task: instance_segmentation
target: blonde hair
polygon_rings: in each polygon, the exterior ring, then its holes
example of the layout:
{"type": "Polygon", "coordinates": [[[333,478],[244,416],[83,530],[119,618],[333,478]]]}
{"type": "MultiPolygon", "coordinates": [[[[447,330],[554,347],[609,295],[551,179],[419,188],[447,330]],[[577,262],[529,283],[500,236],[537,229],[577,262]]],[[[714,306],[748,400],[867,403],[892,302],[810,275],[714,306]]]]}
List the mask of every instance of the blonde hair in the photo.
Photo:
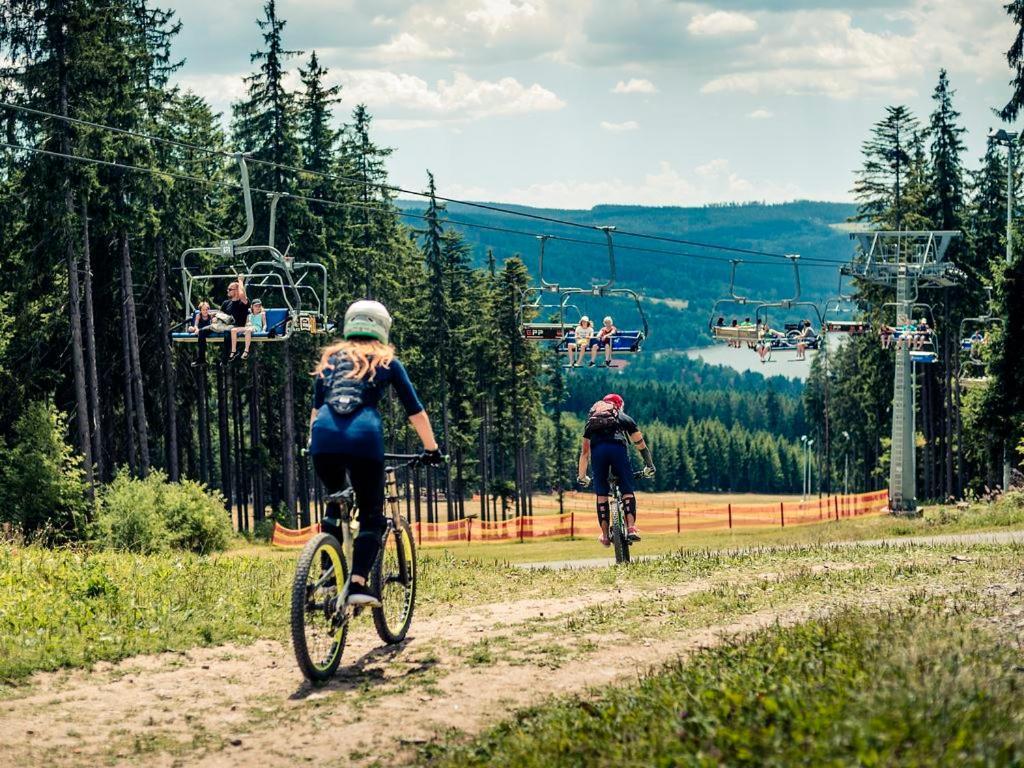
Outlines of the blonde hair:
{"type": "Polygon", "coordinates": [[[201,301],[199,304],[197,309],[201,312],[204,307],[208,310],[210,309],[210,305],[209,302],[205,301],[201,301]]]}
{"type": "Polygon", "coordinates": [[[329,359],[338,352],[344,353],[353,363],[353,369],[346,374],[346,378],[357,379],[367,377],[372,381],[378,368],[388,368],[395,355],[395,348],[389,344],[384,344],[374,339],[343,339],[325,347],[322,352],[320,360],[312,374],[315,376],[322,375],[323,371],[332,367],[329,363],[329,359]]]}

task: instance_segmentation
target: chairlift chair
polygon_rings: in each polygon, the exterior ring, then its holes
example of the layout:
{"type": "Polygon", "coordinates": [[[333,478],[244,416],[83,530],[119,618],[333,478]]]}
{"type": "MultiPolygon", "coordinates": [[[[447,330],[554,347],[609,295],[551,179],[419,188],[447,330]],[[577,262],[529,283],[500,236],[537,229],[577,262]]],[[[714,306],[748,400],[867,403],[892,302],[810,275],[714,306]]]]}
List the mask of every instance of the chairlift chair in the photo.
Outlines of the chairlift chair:
{"type": "Polygon", "coordinates": [[[842,293],[842,283],[843,275],[840,271],[839,280],[839,287],[837,295],[826,300],[822,316],[824,334],[844,334],[854,336],[864,335],[870,331],[870,324],[867,320],[855,318],[854,314],[857,310],[856,303],[853,296],[842,293]]]}
{"type": "MultiPolygon", "coordinates": [[[[236,153],[235,158],[239,166],[247,228],[239,238],[221,241],[218,245],[189,248],[182,253],[180,263],[182,277],[186,320],[177,327],[188,326],[197,312],[198,303],[211,293],[215,282],[243,278],[247,296],[251,299],[260,299],[266,314],[266,331],[251,333],[254,344],[287,340],[295,330],[316,333],[326,332],[330,327],[326,320],[328,283],[326,266],[318,262],[299,262],[286,251],[282,254],[274,245],[276,210],[279,199],[285,195],[277,193],[271,195],[268,245],[249,244],[254,228],[254,217],[248,173],[244,157],[236,153]],[[209,270],[201,260],[212,255],[230,261],[230,265],[209,270]]],[[[171,333],[172,341],[180,343],[198,343],[198,335],[181,330],[171,333]]],[[[212,332],[206,336],[206,343],[221,343],[230,338],[229,331],[212,332]]]]}
{"type": "MultiPolygon", "coordinates": [[[[897,324],[891,327],[892,346],[895,348],[904,341],[908,343],[917,343],[910,340],[914,337],[920,336],[914,317],[920,309],[925,314],[929,329],[921,344],[921,349],[909,349],[910,361],[916,364],[934,364],[940,361],[936,339],[937,332],[933,309],[930,304],[915,301],[911,305],[911,316],[906,318],[908,327],[899,325],[901,318],[897,318],[897,324]]],[[[882,307],[897,307],[897,303],[889,302],[882,307]]]]}
{"type": "Polygon", "coordinates": [[[799,273],[799,255],[791,254],[786,256],[790,261],[794,269],[795,292],[793,297],[771,302],[760,302],[755,313],[755,329],[758,333],[758,340],[761,344],[769,343],[771,352],[798,352],[801,344],[807,352],[816,352],[821,348],[822,342],[821,330],[824,326],[821,311],[816,303],[801,299],[801,285],[799,273]],[[768,310],[773,309],[793,310],[802,308],[808,310],[806,321],[811,322],[810,328],[815,329],[813,337],[803,337],[804,321],[786,323],[781,332],[770,327],[768,310]]]}
{"type": "Polygon", "coordinates": [[[987,344],[991,330],[997,328],[1001,329],[1005,326],[1003,319],[992,314],[991,286],[984,286],[989,298],[989,310],[985,316],[965,318],[961,321],[959,329],[960,343],[960,351],[968,353],[965,359],[962,355],[957,377],[959,385],[964,389],[979,388],[988,382],[987,362],[981,356],[983,346],[987,344]],[[980,334],[980,339],[974,338],[980,334]]]}
{"type": "Polygon", "coordinates": [[[609,259],[609,278],[604,283],[587,288],[562,286],[547,280],[543,273],[546,242],[553,236],[539,235],[539,262],[538,269],[539,287],[532,288],[524,295],[520,310],[520,327],[525,339],[536,341],[555,341],[557,352],[566,353],[569,344],[575,342],[575,329],[581,314],[573,299],[583,296],[606,297],[624,296],[632,300],[636,307],[640,325],[638,329],[620,329],[611,339],[611,354],[635,354],[641,352],[644,343],[649,336],[649,324],[639,296],[634,290],[623,287],[615,287],[616,269],[613,238],[614,226],[603,226],[599,228],[605,233],[609,259]],[[539,311],[543,306],[542,297],[545,292],[558,294],[560,298],[558,306],[558,318],[555,322],[524,321],[526,314],[529,310],[539,311]],[[573,310],[577,313],[576,322],[567,322],[566,310],[573,310]]]}

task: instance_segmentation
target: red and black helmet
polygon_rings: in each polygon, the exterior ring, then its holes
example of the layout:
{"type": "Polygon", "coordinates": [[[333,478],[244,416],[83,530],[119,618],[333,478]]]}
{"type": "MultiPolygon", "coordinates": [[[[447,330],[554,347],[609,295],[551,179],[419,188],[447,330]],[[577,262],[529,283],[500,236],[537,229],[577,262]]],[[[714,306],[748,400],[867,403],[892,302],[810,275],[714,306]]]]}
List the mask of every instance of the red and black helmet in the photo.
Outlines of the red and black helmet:
{"type": "Polygon", "coordinates": [[[605,396],[601,399],[605,402],[611,403],[617,408],[621,410],[624,406],[623,398],[619,395],[614,393],[610,393],[605,396]]]}

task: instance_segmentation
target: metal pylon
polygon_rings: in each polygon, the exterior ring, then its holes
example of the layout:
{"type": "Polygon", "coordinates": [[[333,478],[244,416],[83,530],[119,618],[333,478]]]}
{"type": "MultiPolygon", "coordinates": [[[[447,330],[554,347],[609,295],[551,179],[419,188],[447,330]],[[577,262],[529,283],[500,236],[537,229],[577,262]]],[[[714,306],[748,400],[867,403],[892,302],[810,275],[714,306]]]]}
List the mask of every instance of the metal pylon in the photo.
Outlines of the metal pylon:
{"type": "MultiPolygon", "coordinates": [[[[892,434],[889,494],[890,498],[890,508],[894,514],[911,515],[916,514],[916,409],[913,368],[910,356],[910,344],[903,344],[896,350],[892,412],[892,434]]],[[[912,280],[906,269],[901,269],[897,277],[897,315],[896,324],[905,324],[911,316],[913,303],[912,280]]]]}
{"type": "MultiPolygon", "coordinates": [[[[843,267],[841,273],[873,284],[896,288],[896,324],[901,325],[909,323],[919,287],[946,288],[961,281],[966,277],[956,266],[945,259],[949,244],[962,234],[958,231],[891,231],[869,230],[850,234],[858,242],[858,252],[853,261],[843,267]]],[[[889,492],[891,513],[899,515],[917,515],[916,492],[916,419],[914,373],[909,344],[903,343],[896,349],[892,414],[892,436],[889,492]]]]}

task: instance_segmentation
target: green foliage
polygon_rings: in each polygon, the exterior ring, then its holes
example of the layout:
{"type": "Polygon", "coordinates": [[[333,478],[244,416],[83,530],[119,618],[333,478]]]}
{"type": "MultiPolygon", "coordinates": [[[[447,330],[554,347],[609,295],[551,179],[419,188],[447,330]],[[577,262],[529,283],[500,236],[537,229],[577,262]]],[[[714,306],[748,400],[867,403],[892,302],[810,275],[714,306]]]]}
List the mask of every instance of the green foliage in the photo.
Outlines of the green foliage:
{"type": "Polygon", "coordinates": [[[1011,638],[980,627],[987,611],[962,605],[952,612],[941,599],[917,596],[916,606],[884,611],[847,610],[830,619],[764,630],[742,643],[726,643],[629,685],[601,692],[596,700],[575,698],[526,711],[468,744],[427,748],[428,764],[437,766],[660,765],[712,766],[721,765],[1013,765],[1024,759],[1024,732],[1018,726],[1024,711],[1019,694],[1020,651],[1011,638]]]}
{"type": "Polygon", "coordinates": [[[115,660],[132,655],[283,635],[288,613],[283,610],[294,569],[292,560],[236,557],[209,558],[185,554],[146,556],[68,549],[16,548],[0,545],[0,680],[14,680],[36,670],[85,665],[100,660],[115,660]]]}
{"type": "Polygon", "coordinates": [[[162,473],[156,471],[143,479],[135,479],[123,471],[100,493],[98,513],[94,528],[94,538],[106,547],[124,551],[147,554],[175,549],[201,553],[220,551],[227,548],[232,534],[231,524],[225,512],[223,499],[193,481],[170,483],[162,473]]]}
{"type": "Polygon", "coordinates": [[[80,459],[65,439],[64,430],[65,418],[51,402],[34,402],[27,406],[15,424],[10,440],[11,446],[5,448],[0,466],[0,523],[8,523],[27,537],[41,536],[45,541],[55,542],[79,539],[84,531],[87,511],[86,488],[80,459]]]}

